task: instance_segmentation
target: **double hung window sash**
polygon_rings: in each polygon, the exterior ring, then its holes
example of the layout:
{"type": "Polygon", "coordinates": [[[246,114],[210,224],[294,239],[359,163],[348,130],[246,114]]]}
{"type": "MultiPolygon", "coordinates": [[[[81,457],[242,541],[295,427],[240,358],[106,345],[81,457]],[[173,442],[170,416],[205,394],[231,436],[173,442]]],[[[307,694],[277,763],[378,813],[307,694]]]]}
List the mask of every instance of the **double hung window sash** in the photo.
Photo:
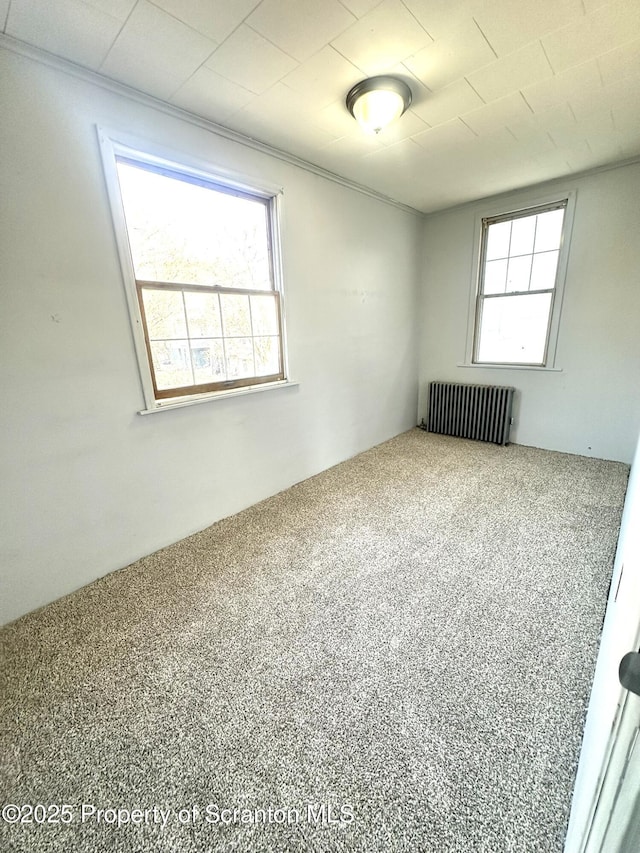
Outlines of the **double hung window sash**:
{"type": "Polygon", "coordinates": [[[554,304],[565,213],[567,200],[505,215],[485,218],[482,223],[482,239],[476,313],[473,363],[544,366],[547,360],[550,327],[554,304]]]}

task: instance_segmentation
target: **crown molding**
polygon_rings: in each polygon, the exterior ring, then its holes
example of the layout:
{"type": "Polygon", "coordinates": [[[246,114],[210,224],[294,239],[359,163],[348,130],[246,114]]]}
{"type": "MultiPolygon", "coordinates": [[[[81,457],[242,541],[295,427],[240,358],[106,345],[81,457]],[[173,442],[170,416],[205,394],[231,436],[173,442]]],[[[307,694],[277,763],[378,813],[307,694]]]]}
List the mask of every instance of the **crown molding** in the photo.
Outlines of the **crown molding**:
{"type": "Polygon", "coordinates": [[[129,86],[107,77],[97,72],[0,32],[0,47],[115,94],[196,126],[229,141],[262,153],[354,191],[413,215],[423,217],[424,215],[421,211],[365,186],[278,148],[238,132],[129,86]]]}

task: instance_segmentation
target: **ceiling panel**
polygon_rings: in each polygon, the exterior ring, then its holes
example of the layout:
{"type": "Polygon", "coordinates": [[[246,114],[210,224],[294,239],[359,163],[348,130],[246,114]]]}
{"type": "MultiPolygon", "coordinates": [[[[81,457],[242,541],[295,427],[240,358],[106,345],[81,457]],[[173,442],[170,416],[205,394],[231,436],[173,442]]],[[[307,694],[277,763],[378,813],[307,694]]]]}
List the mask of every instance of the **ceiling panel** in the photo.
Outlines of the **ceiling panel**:
{"type": "MultiPolygon", "coordinates": [[[[554,136],[554,130],[571,132],[571,128],[576,128],[576,118],[567,102],[535,114],[527,112],[517,119],[508,120],[507,130],[518,140],[524,144],[529,143],[538,147],[542,150],[555,147],[554,136]]],[[[574,134],[578,132],[574,129],[574,134]]]]}
{"type": "Polygon", "coordinates": [[[362,72],[355,66],[342,57],[332,46],[325,46],[311,58],[300,64],[292,71],[282,78],[282,83],[305,96],[314,108],[320,109],[337,100],[341,100],[349,89],[362,79],[362,72]]]}
{"type": "Polygon", "coordinates": [[[408,69],[431,90],[437,90],[460,79],[471,72],[486,65],[496,59],[496,55],[473,19],[470,17],[459,23],[444,36],[437,39],[403,62],[408,69]]]}
{"type": "Polygon", "coordinates": [[[13,0],[8,15],[6,30],[7,34],[94,70],[98,68],[107,54],[122,25],[121,20],[79,0],[56,0],[55,4],[43,3],[39,0],[13,0]]]}
{"type": "Polygon", "coordinates": [[[418,116],[431,125],[437,125],[464,114],[482,105],[483,101],[474,90],[467,80],[463,78],[441,89],[414,106],[414,110],[418,116]]]}
{"type": "Polygon", "coordinates": [[[396,191],[395,187],[398,181],[403,179],[404,174],[409,170],[413,175],[422,174],[425,160],[428,156],[425,150],[418,145],[411,139],[399,141],[394,145],[371,152],[364,156],[361,161],[364,168],[363,177],[366,182],[371,181],[371,175],[379,175],[382,169],[385,177],[380,182],[380,188],[383,193],[393,197],[396,191]]]}
{"type": "Polygon", "coordinates": [[[318,153],[318,163],[331,170],[340,174],[349,164],[360,163],[365,154],[383,147],[378,137],[372,135],[352,134],[335,139],[322,148],[318,153]]]}
{"type": "Polygon", "coordinates": [[[615,131],[611,109],[606,108],[590,112],[576,120],[567,119],[564,125],[558,123],[555,128],[549,131],[550,136],[558,148],[570,147],[578,139],[589,140],[589,144],[597,142],[601,144],[603,140],[614,135],[615,131]]]}
{"type": "Polygon", "coordinates": [[[331,133],[334,137],[339,138],[350,136],[355,136],[366,141],[373,139],[382,146],[383,143],[379,137],[359,132],[358,128],[350,114],[346,111],[344,100],[341,98],[313,113],[313,119],[316,125],[331,133]]]}
{"type": "Polygon", "coordinates": [[[637,141],[640,137],[640,112],[635,109],[628,109],[621,104],[612,107],[612,114],[614,126],[618,132],[626,135],[625,142],[625,149],[630,156],[635,153],[633,149],[633,140],[635,134],[635,143],[637,148],[637,141]]]}
{"type": "Polygon", "coordinates": [[[401,170],[424,160],[424,150],[412,139],[404,139],[392,145],[380,148],[371,151],[366,154],[363,159],[368,166],[372,163],[378,164],[383,163],[394,164],[397,170],[401,170]]]}
{"type": "Polygon", "coordinates": [[[457,30],[472,21],[477,7],[481,6],[484,0],[403,0],[404,4],[416,19],[434,40],[445,39],[457,30]]]}
{"type": "Polygon", "coordinates": [[[222,121],[248,104],[256,96],[252,92],[220,76],[205,66],[201,66],[174,94],[171,98],[171,102],[180,107],[210,120],[218,122],[222,121]]]}
{"type": "Polygon", "coordinates": [[[621,109],[628,113],[637,115],[640,111],[638,107],[638,92],[640,88],[640,69],[638,69],[638,76],[634,78],[624,78],[617,80],[598,90],[591,99],[579,99],[574,96],[570,101],[570,106],[577,119],[581,120],[595,111],[614,110],[621,109]]]}
{"type": "Polygon", "coordinates": [[[153,0],[154,4],[163,9],[209,38],[219,43],[232,33],[235,29],[259,3],[261,0],[153,0]]]}
{"type": "Polygon", "coordinates": [[[474,9],[475,19],[491,45],[499,56],[503,56],[582,17],[584,13],[581,0],[537,0],[525,3],[506,0],[487,0],[474,9]]]}
{"type": "Polygon", "coordinates": [[[230,116],[226,124],[233,129],[281,149],[294,148],[299,156],[308,156],[310,151],[324,147],[336,138],[333,134],[319,127],[311,121],[308,114],[302,113],[303,120],[297,120],[293,126],[292,115],[301,116],[301,110],[304,106],[299,95],[279,84],[268,91],[254,98],[247,106],[230,116]]]}
{"type": "Polygon", "coordinates": [[[640,71],[640,38],[622,45],[606,53],[599,55],[597,61],[604,86],[623,78],[637,76],[640,71]]]}
{"type": "Polygon", "coordinates": [[[169,98],[197,69],[216,47],[215,43],[157,7],[145,0],[139,0],[99,69],[105,74],[161,98],[169,98]]]}
{"type": "MultiPolygon", "coordinates": [[[[84,0],[88,5],[124,22],[131,12],[136,4],[137,0],[84,0]]],[[[52,0],[48,5],[56,7],[56,1],[52,0]]],[[[17,0],[11,0],[12,3],[17,0]]]]}
{"type": "Polygon", "coordinates": [[[384,0],[332,42],[334,47],[351,62],[369,75],[373,75],[385,72],[391,66],[416,53],[433,40],[399,0],[384,0]]]}
{"type": "Polygon", "coordinates": [[[413,138],[418,145],[431,151],[438,150],[445,152],[450,151],[474,138],[474,132],[465,124],[457,118],[417,134],[413,138]]]}
{"type": "Polygon", "coordinates": [[[534,128],[533,131],[523,134],[518,132],[519,128],[513,129],[510,125],[504,130],[513,137],[517,142],[517,146],[513,149],[517,157],[521,167],[530,159],[539,157],[553,151],[557,151],[557,147],[550,133],[540,128],[534,128]]]}
{"type": "Polygon", "coordinates": [[[247,23],[291,56],[302,62],[349,27],[357,19],[337,0],[264,0],[249,17],[247,23]]]}
{"type": "Polygon", "coordinates": [[[566,162],[573,171],[583,171],[592,168],[597,162],[597,154],[586,140],[583,140],[574,144],[571,149],[566,151],[566,162]]]}
{"type": "Polygon", "coordinates": [[[602,7],[610,4],[613,0],[582,0],[583,4],[585,8],[585,13],[590,14],[602,7]]]}
{"type": "Polygon", "coordinates": [[[640,36],[640,2],[631,3],[625,1],[612,3],[597,10],[592,14],[578,19],[567,26],[547,35],[542,41],[554,71],[559,72],[587,61],[592,57],[606,52],[640,36]]]}
{"type": "Polygon", "coordinates": [[[380,4],[381,0],[341,0],[343,6],[344,6],[357,18],[363,17],[368,12],[372,10],[376,6],[380,4]]]}
{"type": "Polygon", "coordinates": [[[589,101],[597,96],[598,91],[602,89],[602,84],[597,64],[594,59],[586,63],[523,88],[522,93],[526,101],[534,112],[539,112],[572,100],[576,102],[589,101]]]}
{"type": "Polygon", "coordinates": [[[260,95],[253,98],[243,110],[244,113],[262,117],[265,121],[280,125],[285,124],[287,132],[296,132],[308,123],[315,105],[302,94],[286,86],[281,82],[271,87],[260,95]],[[295,121],[296,127],[291,127],[295,121]]]}
{"type": "Polygon", "coordinates": [[[520,92],[515,92],[464,114],[461,119],[475,133],[479,135],[491,132],[502,127],[508,127],[511,123],[525,118],[529,118],[532,114],[531,108],[526,103],[520,92]]]}
{"type": "Polygon", "coordinates": [[[551,77],[553,72],[540,42],[535,41],[492,62],[479,70],[471,73],[467,77],[470,84],[485,102],[496,100],[537,81],[551,77]]]}
{"type": "Polygon", "coordinates": [[[255,93],[262,93],[276,83],[296,66],[296,61],[247,25],[243,24],[210,56],[206,63],[207,67],[237,84],[255,93]]]}
{"type": "Polygon", "coordinates": [[[451,0],[97,0],[11,0],[0,0],[0,22],[8,35],[143,91],[404,202],[427,211],[640,155],[640,3],[636,0],[451,0]],[[412,89],[413,104],[403,117],[376,137],[364,134],[345,107],[346,92],[364,76],[389,72],[402,78],[412,89]]]}

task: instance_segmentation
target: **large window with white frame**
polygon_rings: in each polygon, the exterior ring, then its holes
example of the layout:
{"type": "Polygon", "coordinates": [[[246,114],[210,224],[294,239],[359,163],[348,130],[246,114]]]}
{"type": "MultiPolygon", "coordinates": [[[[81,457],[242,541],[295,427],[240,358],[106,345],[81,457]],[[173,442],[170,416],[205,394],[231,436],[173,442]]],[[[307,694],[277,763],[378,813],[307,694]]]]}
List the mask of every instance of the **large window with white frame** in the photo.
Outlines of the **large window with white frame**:
{"type": "Polygon", "coordinates": [[[129,265],[134,324],[142,332],[143,372],[154,397],[148,404],[158,407],[285,380],[283,312],[278,260],[277,194],[248,187],[211,174],[120,148],[114,150],[116,180],[126,234],[125,267],[129,265]]]}
{"type": "Polygon", "coordinates": [[[568,245],[568,197],[515,211],[482,218],[475,311],[472,363],[480,365],[547,367],[551,365],[559,316],[560,294],[568,245]]]}

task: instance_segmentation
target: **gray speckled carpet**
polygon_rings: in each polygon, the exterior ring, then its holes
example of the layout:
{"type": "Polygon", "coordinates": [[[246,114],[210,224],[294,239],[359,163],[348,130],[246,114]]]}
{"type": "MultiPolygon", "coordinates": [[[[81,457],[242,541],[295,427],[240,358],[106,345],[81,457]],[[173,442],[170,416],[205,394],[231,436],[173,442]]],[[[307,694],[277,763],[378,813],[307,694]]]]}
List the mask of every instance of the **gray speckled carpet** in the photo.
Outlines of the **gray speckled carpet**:
{"type": "Polygon", "coordinates": [[[1,800],[6,804],[46,806],[5,810],[0,849],[14,853],[207,853],[217,851],[298,851],[552,853],[562,847],[627,476],[625,465],[511,445],[507,448],[411,431],[15,622],[1,631],[3,676],[1,800]]]}

